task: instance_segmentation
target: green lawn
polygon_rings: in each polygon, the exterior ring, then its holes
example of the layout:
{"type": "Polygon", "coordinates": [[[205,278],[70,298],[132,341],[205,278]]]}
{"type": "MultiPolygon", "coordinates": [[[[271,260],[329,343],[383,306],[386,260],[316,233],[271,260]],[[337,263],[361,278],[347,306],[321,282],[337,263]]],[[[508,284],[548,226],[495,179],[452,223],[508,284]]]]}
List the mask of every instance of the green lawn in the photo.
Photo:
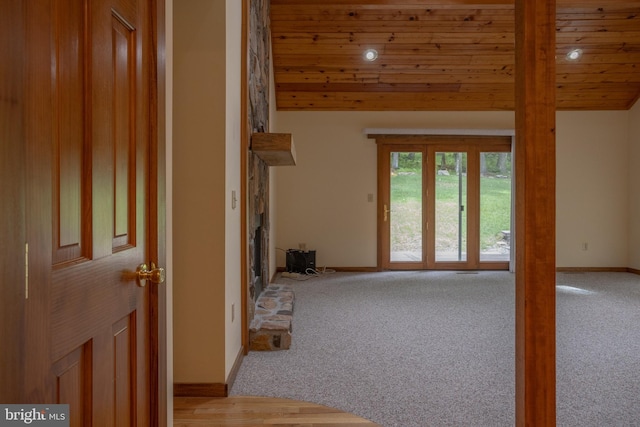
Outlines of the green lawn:
{"type": "MultiPolygon", "coordinates": [[[[400,172],[391,178],[393,219],[391,232],[392,250],[405,251],[414,251],[420,248],[421,224],[421,176],[419,172],[400,172]]],[[[480,240],[481,251],[500,247],[502,236],[501,230],[510,230],[511,188],[511,180],[503,178],[482,177],[480,208],[481,213],[480,240]]],[[[445,176],[439,175],[436,179],[436,201],[438,208],[436,215],[437,231],[436,250],[451,250],[458,247],[458,208],[459,204],[458,179],[456,175],[445,176]]],[[[463,188],[463,204],[466,205],[466,188],[463,188]]],[[[467,246],[463,236],[463,249],[467,246]]],[[[466,225],[463,219],[463,230],[466,225]]]]}

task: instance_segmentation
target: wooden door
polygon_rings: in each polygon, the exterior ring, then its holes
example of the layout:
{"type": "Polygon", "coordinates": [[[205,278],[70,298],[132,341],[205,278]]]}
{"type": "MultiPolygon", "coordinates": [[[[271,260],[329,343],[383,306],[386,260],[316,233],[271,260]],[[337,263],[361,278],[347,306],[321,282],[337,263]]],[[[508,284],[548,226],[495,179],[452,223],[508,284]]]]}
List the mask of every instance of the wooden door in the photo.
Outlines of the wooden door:
{"type": "Polygon", "coordinates": [[[70,404],[71,426],[149,426],[157,409],[151,384],[157,384],[157,336],[151,331],[156,328],[154,284],[137,285],[134,272],[139,264],[148,263],[157,252],[151,215],[157,214],[150,202],[158,182],[150,178],[150,149],[153,145],[153,81],[150,1],[142,0],[29,0],[26,4],[26,77],[27,123],[26,214],[29,274],[25,289],[25,314],[26,318],[24,400],[29,402],[70,404]]]}

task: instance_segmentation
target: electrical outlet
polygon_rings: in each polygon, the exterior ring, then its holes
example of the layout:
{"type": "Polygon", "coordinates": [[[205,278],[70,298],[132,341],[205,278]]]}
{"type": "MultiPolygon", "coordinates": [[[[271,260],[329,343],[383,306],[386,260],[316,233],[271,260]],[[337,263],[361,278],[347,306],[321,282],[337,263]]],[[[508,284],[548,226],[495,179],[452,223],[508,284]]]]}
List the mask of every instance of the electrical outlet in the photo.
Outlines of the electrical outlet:
{"type": "Polygon", "coordinates": [[[587,251],[588,249],[588,244],[587,242],[583,242],[581,246],[581,247],[583,251],[587,251]]]}
{"type": "Polygon", "coordinates": [[[233,322],[235,318],[235,304],[232,304],[231,307],[231,321],[233,322]]]}
{"type": "Polygon", "coordinates": [[[370,203],[374,201],[374,197],[373,193],[368,193],[367,197],[367,201],[370,202],[370,203]]]}
{"type": "Polygon", "coordinates": [[[299,243],[298,246],[300,250],[305,251],[306,249],[306,243],[299,243]]]}

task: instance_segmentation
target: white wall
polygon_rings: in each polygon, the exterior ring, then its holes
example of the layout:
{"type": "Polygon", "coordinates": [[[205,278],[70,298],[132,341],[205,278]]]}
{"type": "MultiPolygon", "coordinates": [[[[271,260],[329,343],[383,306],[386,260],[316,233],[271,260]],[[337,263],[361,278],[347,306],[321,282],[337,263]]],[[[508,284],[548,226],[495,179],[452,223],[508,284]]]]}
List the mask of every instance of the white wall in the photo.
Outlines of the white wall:
{"type": "MultiPolygon", "coordinates": [[[[299,243],[306,243],[307,248],[316,250],[317,266],[344,267],[376,267],[376,200],[367,203],[367,194],[377,192],[376,171],[376,143],[362,135],[362,129],[370,127],[397,128],[435,128],[514,129],[514,114],[506,112],[278,112],[278,132],[292,132],[296,146],[298,165],[290,169],[280,168],[277,174],[277,246],[283,249],[297,248],[299,243]]],[[[627,267],[628,195],[628,165],[626,159],[628,148],[627,112],[590,112],[584,113],[560,112],[557,121],[557,166],[558,172],[557,193],[558,203],[557,220],[558,240],[557,267],[627,267]],[[587,241],[589,249],[583,252],[580,245],[587,241]]],[[[278,265],[284,266],[284,255],[278,253],[278,265]]]]}
{"type": "Polygon", "coordinates": [[[240,258],[240,209],[231,207],[231,192],[240,190],[240,52],[241,4],[233,0],[190,0],[186,2],[174,2],[174,41],[173,164],[173,234],[174,348],[174,378],[176,383],[225,383],[241,345],[240,258]],[[231,321],[231,304],[235,304],[235,320],[231,321]]]}
{"type": "Polygon", "coordinates": [[[593,112],[559,112],[557,123],[557,266],[562,267],[627,267],[629,206],[628,201],[629,178],[628,147],[628,113],[624,111],[597,111],[593,112]],[[582,243],[588,243],[588,251],[581,248],[582,243]]]}
{"type": "Polygon", "coordinates": [[[240,245],[241,221],[240,203],[241,193],[240,159],[241,153],[241,104],[242,16],[242,2],[235,0],[226,0],[226,128],[226,158],[225,171],[226,197],[225,202],[220,204],[225,206],[225,321],[226,325],[225,340],[225,377],[228,377],[242,345],[241,296],[241,249],[240,245]],[[232,201],[232,197],[235,192],[235,208],[232,201]]]}
{"type": "Polygon", "coordinates": [[[636,102],[635,106],[629,111],[629,165],[629,199],[630,203],[629,226],[629,267],[640,270],[640,102],[636,102]]]}

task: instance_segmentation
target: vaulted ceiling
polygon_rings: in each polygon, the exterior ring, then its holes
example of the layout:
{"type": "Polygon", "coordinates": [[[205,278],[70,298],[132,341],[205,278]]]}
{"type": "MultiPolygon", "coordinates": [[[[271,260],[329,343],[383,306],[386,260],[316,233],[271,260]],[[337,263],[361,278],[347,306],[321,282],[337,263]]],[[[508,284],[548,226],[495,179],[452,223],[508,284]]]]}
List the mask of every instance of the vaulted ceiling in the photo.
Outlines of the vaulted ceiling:
{"type": "MultiPolygon", "coordinates": [[[[514,109],[515,67],[514,0],[271,0],[271,27],[277,108],[281,110],[346,110],[377,111],[464,110],[485,111],[514,109]],[[364,59],[365,49],[376,49],[378,58],[370,62],[364,59]]],[[[557,109],[562,110],[628,110],[640,96],[640,0],[557,0],[556,55],[557,109]],[[579,48],[581,55],[577,60],[567,59],[567,53],[579,48]]]]}

